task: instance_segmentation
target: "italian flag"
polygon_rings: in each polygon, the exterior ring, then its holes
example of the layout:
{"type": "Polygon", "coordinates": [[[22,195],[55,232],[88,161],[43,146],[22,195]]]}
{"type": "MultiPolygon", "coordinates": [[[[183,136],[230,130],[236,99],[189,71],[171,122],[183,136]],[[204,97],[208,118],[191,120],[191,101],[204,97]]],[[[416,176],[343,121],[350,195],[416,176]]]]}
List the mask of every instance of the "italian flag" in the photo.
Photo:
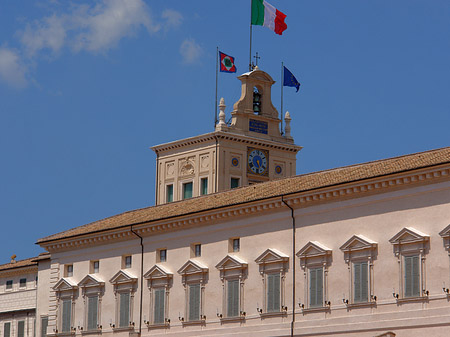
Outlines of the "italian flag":
{"type": "Polygon", "coordinates": [[[287,25],[284,21],[286,17],[286,15],[278,10],[273,6],[264,0],[252,0],[251,25],[260,25],[269,28],[277,34],[281,36],[283,31],[287,29],[287,25]]]}

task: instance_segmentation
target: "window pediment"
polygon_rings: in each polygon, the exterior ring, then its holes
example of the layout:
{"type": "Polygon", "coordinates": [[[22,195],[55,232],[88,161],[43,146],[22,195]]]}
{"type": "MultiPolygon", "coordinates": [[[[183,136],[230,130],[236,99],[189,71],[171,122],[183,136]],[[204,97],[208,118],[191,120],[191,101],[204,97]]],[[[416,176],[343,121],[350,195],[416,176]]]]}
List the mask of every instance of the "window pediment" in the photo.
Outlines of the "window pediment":
{"type": "Polygon", "coordinates": [[[156,264],[145,274],[144,273],[144,278],[151,280],[156,279],[166,279],[171,278],[173,277],[173,273],[164,268],[163,266],[156,264]]]}
{"type": "Polygon", "coordinates": [[[129,272],[124,270],[120,270],[111,278],[109,282],[112,284],[117,285],[122,284],[133,283],[137,281],[137,277],[132,274],[129,272]]]}
{"type": "Polygon", "coordinates": [[[289,260],[289,256],[275,249],[269,248],[260,255],[255,261],[258,264],[265,264],[274,263],[285,262],[289,260]]]}
{"type": "Polygon", "coordinates": [[[70,278],[61,278],[56,284],[52,289],[58,292],[67,291],[72,291],[77,289],[78,287],[76,283],[70,278]]]}
{"type": "Polygon", "coordinates": [[[236,256],[232,255],[229,254],[219,262],[216,266],[217,269],[221,270],[242,269],[247,268],[248,265],[246,261],[243,260],[236,256]]]}
{"type": "Polygon", "coordinates": [[[444,239],[444,244],[446,249],[449,250],[450,250],[450,225],[449,225],[443,230],[438,234],[444,239]]]}
{"type": "Polygon", "coordinates": [[[178,270],[178,274],[183,275],[190,275],[204,273],[208,272],[208,267],[207,267],[199,262],[194,260],[190,259],[178,270]]]}
{"type": "Polygon", "coordinates": [[[369,239],[362,235],[353,235],[350,239],[343,244],[340,248],[342,251],[347,252],[351,251],[360,250],[373,249],[377,247],[377,242],[374,241],[369,239]]]}
{"type": "Polygon", "coordinates": [[[405,227],[393,237],[389,240],[389,242],[395,245],[414,243],[421,242],[425,242],[429,240],[429,235],[423,233],[411,227],[405,227]]]}
{"type": "Polygon", "coordinates": [[[316,241],[310,241],[296,254],[298,258],[300,258],[301,265],[304,267],[308,264],[312,263],[317,264],[321,264],[328,263],[328,258],[332,255],[332,250],[326,246],[316,241]]]}
{"type": "Polygon", "coordinates": [[[92,287],[103,287],[104,285],[104,281],[97,276],[92,274],[87,274],[78,284],[78,286],[85,288],[92,287]]]}

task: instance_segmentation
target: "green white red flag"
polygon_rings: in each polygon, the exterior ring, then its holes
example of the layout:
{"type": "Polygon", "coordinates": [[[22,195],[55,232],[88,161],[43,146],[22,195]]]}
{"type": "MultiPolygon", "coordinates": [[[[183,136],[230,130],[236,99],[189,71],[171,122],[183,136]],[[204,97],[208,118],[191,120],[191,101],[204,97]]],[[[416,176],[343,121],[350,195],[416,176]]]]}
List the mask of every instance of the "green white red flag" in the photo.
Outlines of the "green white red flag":
{"type": "Polygon", "coordinates": [[[260,25],[269,28],[277,34],[281,36],[283,31],[287,29],[287,25],[284,21],[286,17],[286,15],[264,0],[252,0],[251,25],[260,25]]]}

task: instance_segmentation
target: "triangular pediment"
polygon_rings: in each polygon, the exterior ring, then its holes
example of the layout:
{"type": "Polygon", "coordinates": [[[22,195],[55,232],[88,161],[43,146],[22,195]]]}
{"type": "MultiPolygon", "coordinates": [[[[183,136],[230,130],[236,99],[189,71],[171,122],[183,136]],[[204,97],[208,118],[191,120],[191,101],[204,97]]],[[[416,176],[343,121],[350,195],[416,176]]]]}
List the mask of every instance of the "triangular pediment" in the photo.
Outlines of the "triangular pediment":
{"type": "Polygon", "coordinates": [[[266,250],[254,261],[258,264],[263,264],[280,262],[284,262],[289,260],[289,256],[275,249],[270,248],[266,250]]]}
{"type": "Polygon", "coordinates": [[[155,264],[144,276],[144,278],[149,279],[158,279],[171,278],[173,275],[174,274],[163,267],[163,266],[155,264]]]}
{"type": "Polygon", "coordinates": [[[331,254],[332,250],[324,245],[316,241],[309,241],[296,255],[300,258],[322,256],[326,255],[331,254]]]}
{"type": "Polygon", "coordinates": [[[136,277],[127,271],[123,270],[119,270],[110,280],[109,282],[113,284],[119,284],[136,282],[137,281],[137,277],[136,277]]]}
{"type": "Polygon", "coordinates": [[[428,240],[429,239],[429,235],[423,233],[411,227],[405,227],[393,237],[389,240],[390,243],[395,244],[401,244],[419,242],[423,242],[428,240]]]}
{"type": "Polygon", "coordinates": [[[190,259],[178,270],[178,273],[183,275],[192,274],[204,273],[208,271],[208,267],[205,266],[198,261],[190,259]]]}
{"type": "Polygon", "coordinates": [[[450,236],[450,225],[448,225],[445,229],[440,232],[439,235],[444,238],[449,238],[450,236]]]}
{"type": "Polygon", "coordinates": [[[100,287],[104,285],[104,281],[97,276],[92,274],[87,274],[78,284],[78,286],[83,287],[100,287]]]}
{"type": "Polygon", "coordinates": [[[77,289],[77,284],[70,278],[61,278],[56,284],[53,288],[53,290],[58,291],[74,290],[77,289]]]}
{"type": "Polygon", "coordinates": [[[216,266],[217,269],[227,270],[230,269],[242,269],[247,267],[247,262],[234,255],[228,255],[220,261],[216,266]]]}
{"type": "Polygon", "coordinates": [[[376,242],[367,238],[362,235],[353,235],[349,240],[344,243],[340,248],[342,251],[352,251],[376,248],[377,244],[376,242]]]}

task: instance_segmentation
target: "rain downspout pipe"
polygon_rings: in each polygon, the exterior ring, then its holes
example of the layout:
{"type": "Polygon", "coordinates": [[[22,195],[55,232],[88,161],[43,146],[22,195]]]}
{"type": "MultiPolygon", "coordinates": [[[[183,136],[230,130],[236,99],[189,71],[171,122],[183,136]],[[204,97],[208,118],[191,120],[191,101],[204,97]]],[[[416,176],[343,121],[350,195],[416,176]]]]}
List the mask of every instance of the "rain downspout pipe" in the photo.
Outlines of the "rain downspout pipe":
{"type": "Polygon", "coordinates": [[[142,323],[143,297],[143,287],[144,289],[143,280],[143,263],[144,253],[143,238],[133,230],[133,229],[132,225],[130,228],[131,232],[135,235],[140,239],[141,253],[141,257],[140,278],[140,300],[139,321],[139,331],[138,333],[140,337],[141,335],[142,327],[142,323]]]}
{"type": "Polygon", "coordinates": [[[294,335],[295,313],[295,286],[296,276],[295,272],[296,270],[295,256],[296,232],[296,226],[294,214],[294,210],[289,204],[285,202],[284,198],[284,195],[281,196],[281,201],[291,210],[292,226],[292,252],[293,260],[292,258],[293,264],[292,262],[293,267],[292,272],[293,270],[292,291],[292,312],[291,331],[290,336],[293,337],[294,335]]]}

